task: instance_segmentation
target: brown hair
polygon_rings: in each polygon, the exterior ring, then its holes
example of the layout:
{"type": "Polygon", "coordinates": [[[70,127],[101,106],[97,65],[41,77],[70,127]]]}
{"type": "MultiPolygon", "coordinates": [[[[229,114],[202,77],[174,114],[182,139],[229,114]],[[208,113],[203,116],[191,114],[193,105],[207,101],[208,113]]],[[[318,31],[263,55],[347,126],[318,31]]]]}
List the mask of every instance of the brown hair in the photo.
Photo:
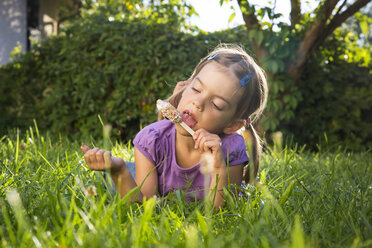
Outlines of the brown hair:
{"type": "MultiPolygon", "coordinates": [[[[266,105],[268,91],[265,73],[262,68],[257,65],[253,58],[246,53],[242,48],[236,45],[228,44],[221,44],[199,62],[188,81],[191,81],[195,78],[205,65],[213,61],[218,63],[225,68],[231,71],[238,79],[242,79],[252,72],[253,75],[250,80],[245,86],[241,86],[244,90],[243,94],[240,99],[234,118],[239,119],[247,120],[251,117],[253,122],[258,119],[262,113],[266,105]]],[[[261,151],[261,141],[250,121],[245,124],[245,129],[249,132],[252,143],[252,148],[253,170],[249,165],[244,168],[243,179],[247,183],[253,180],[257,175],[259,167],[259,162],[261,151]]],[[[177,107],[183,92],[186,87],[183,88],[171,96],[168,100],[173,106],[177,107]]]]}

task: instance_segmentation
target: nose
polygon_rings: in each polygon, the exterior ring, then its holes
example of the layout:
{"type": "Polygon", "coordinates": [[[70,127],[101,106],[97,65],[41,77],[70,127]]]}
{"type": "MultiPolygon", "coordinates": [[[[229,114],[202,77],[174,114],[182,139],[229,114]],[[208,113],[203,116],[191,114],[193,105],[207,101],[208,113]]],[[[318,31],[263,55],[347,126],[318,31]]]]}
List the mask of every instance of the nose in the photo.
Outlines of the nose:
{"type": "Polygon", "coordinates": [[[202,97],[198,97],[194,99],[193,102],[192,102],[195,107],[198,111],[203,111],[204,109],[205,100],[202,97]]]}

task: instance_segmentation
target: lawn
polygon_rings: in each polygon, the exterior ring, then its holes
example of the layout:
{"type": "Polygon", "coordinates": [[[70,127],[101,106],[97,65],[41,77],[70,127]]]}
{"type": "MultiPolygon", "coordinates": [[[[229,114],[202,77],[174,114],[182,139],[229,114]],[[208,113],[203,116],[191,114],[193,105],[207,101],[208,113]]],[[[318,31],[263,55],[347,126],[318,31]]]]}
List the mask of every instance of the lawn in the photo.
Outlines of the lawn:
{"type": "MultiPolygon", "coordinates": [[[[206,202],[193,203],[185,202],[183,194],[179,191],[160,199],[150,199],[141,204],[126,202],[128,197],[121,199],[110,191],[107,183],[101,173],[89,171],[84,163],[79,141],[71,141],[64,137],[53,139],[46,135],[40,135],[36,126],[22,133],[14,131],[0,138],[0,247],[193,247],[372,247],[372,156],[370,152],[353,153],[329,145],[319,146],[318,152],[312,152],[303,147],[276,149],[269,149],[263,154],[258,184],[250,185],[244,193],[250,196],[238,197],[229,193],[224,208],[215,212],[206,202]]],[[[91,140],[90,144],[110,146],[114,154],[122,156],[127,161],[133,161],[133,149],[127,144],[91,140]]]]}

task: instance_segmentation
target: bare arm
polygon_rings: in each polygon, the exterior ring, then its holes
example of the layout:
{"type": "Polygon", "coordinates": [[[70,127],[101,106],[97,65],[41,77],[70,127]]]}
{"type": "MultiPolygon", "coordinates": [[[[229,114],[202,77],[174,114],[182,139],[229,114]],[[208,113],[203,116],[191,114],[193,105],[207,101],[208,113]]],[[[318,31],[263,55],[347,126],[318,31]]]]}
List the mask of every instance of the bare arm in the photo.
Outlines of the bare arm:
{"type": "Polygon", "coordinates": [[[228,172],[227,174],[227,169],[216,169],[212,170],[211,175],[211,181],[210,188],[211,192],[210,196],[210,200],[214,203],[215,207],[222,207],[224,204],[224,195],[223,188],[227,188],[228,186],[228,179],[227,175],[228,173],[229,177],[230,184],[240,186],[242,181],[243,168],[243,164],[239,164],[241,165],[236,165],[228,168],[228,172]],[[218,176],[218,185],[217,182],[217,174],[218,176]],[[216,189],[217,191],[214,190],[216,189]]]}
{"type": "Polygon", "coordinates": [[[237,165],[229,168],[229,173],[227,171],[226,163],[225,163],[222,151],[221,145],[221,141],[218,135],[212,134],[202,129],[200,129],[195,132],[194,136],[195,144],[195,148],[201,150],[199,151],[208,154],[211,158],[208,163],[211,163],[211,169],[210,176],[211,174],[210,193],[209,198],[216,208],[224,206],[224,195],[223,188],[228,186],[228,180],[227,176],[229,175],[231,185],[232,184],[240,185],[242,180],[243,165],[237,165]]]}
{"type": "Polygon", "coordinates": [[[138,186],[141,186],[143,180],[149,175],[139,191],[132,196],[131,201],[137,201],[142,202],[144,196],[151,197],[157,193],[157,176],[156,171],[151,173],[151,169],[155,167],[145,156],[136,149],[135,148],[136,170],[136,176],[137,180],[135,181],[122,158],[112,156],[110,152],[97,148],[90,149],[90,147],[84,146],[81,148],[84,153],[84,159],[91,170],[104,171],[109,170],[117,191],[118,191],[121,197],[123,197],[131,190],[138,186]],[[156,179],[156,192],[153,191],[149,192],[151,183],[153,183],[156,179]]]}
{"type": "Polygon", "coordinates": [[[240,187],[243,179],[243,169],[245,165],[243,162],[242,164],[236,165],[229,167],[229,172],[230,184],[236,185],[240,187]]]}
{"type": "Polygon", "coordinates": [[[134,150],[135,159],[136,163],[136,182],[139,187],[142,183],[141,191],[143,195],[147,198],[149,198],[157,194],[158,192],[158,178],[156,169],[154,164],[146,157],[135,147],[134,150]]]}

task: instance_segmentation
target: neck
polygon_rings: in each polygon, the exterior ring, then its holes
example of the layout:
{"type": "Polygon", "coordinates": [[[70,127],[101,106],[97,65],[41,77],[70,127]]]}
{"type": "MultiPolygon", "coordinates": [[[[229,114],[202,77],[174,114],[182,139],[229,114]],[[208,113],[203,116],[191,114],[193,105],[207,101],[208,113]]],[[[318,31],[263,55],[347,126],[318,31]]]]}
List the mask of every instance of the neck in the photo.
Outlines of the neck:
{"type": "Polygon", "coordinates": [[[175,142],[176,150],[176,160],[178,165],[183,168],[189,168],[195,165],[199,162],[201,158],[201,153],[200,155],[199,151],[194,148],[195,144],[195,143],[192,136],[187,133],[180,125],[176,130],[176,138],[175,142]]]}
{"type": "Polygon", "coordinates": [[[197,150],[194,149],[195,143],[193,137],[188,134],[186,134],[177,130],[176,131],[176,148],[184,151],[189,153],[197,150]]]}

